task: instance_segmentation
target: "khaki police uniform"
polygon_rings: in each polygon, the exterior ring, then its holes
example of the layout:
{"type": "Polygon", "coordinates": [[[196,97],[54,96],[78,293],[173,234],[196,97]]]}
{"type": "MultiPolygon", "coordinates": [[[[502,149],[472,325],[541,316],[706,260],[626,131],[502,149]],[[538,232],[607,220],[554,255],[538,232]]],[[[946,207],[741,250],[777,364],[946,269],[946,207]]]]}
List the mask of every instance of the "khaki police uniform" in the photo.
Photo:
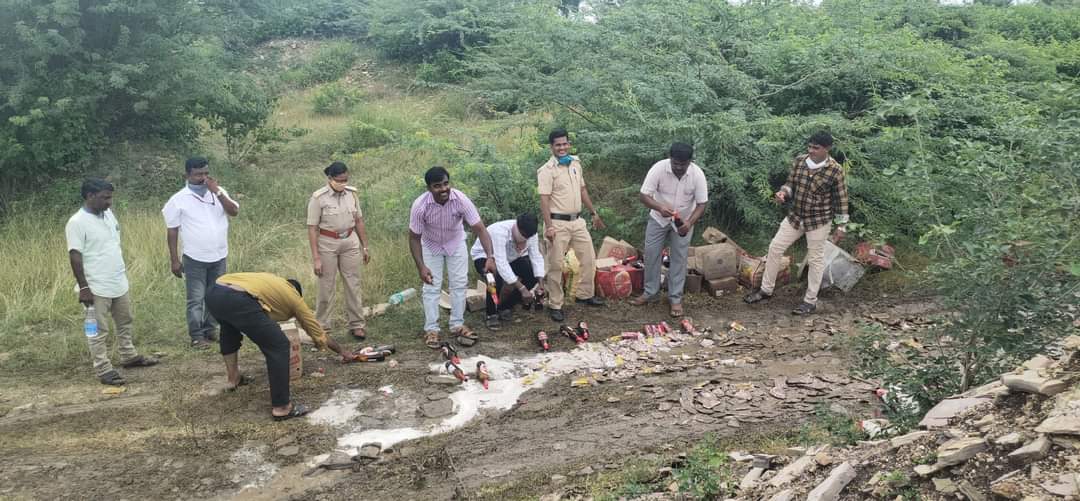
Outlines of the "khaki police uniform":
{"type": "Polygon", "coordinates": [[[550,195],[551,224],[556,233],[553,241],[547,241],[545,260],[547,265],[546,284],[545,288],[548,295],[547,304],[551,309],[561,309],[564,302],[562,276],[564,259],[568,249],[572,249],[580,263],[580,270],[578,284],[575,293],[578,299],[588,299],[594,295],[595,255],[592,239],[584,219],[579,216],[582,208],[581,190],[585,185],[581,165],[577,157],[573,156],[571,163],[565,166],[559,165],[557,159],[553,157],[540,167],[537,172],[539,195],[550,195]]]}
{"type": "Polygon", "coordinates": [[[359,237],[355,232],[356,219],[362,215],[354,187],[348,186],[340,193],[333,191],[328,185],[312,193],[307,210],[307,225],[319,227],[318,251],[322,266],[322,275],[318,280],[319,287],[316,306],[316,318],[325,330],[330,328],[330,310],[334,300],[336,275],[340,273],[344,280],[346,295],[346,310],[349,329],[365,328],[366,323],[362,311],[361,270],[363,263],[363,254],[359,237]]]}

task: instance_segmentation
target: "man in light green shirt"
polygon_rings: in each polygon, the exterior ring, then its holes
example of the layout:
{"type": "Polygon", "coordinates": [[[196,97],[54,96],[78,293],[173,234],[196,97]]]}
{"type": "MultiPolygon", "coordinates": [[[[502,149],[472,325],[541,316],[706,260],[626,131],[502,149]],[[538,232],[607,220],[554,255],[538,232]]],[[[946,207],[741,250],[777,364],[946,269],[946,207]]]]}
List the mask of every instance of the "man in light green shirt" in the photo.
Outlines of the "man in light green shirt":
{"type": "Polygon", "coordinates": [[[129,296],[129,285],[120,245],[120,225],[110,209],[114,188],[110,183],[100,179],[88,179],[82,185],[81,192],[84,203],[83,207],[69,219],[65,229],[71,267],[79,287],[79,302],[94,309],[98,328],[95,336],[87,336],[96,375],[103,384],[121,385],[126,382],[122,375],[114,369],[108,357],[108,319],[110,315],[116,325],[116,334],[123,368],[152,366],[158,363],[156,359],[139,355],[132,342],[132,320],[129,296]]]}

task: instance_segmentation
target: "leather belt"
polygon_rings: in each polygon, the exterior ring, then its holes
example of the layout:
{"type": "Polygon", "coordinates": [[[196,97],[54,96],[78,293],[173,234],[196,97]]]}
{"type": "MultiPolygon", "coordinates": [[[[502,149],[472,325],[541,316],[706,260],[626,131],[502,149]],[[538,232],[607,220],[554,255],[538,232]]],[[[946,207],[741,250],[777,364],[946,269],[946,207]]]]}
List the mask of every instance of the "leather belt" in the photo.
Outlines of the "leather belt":
{"type": "Polygon", "coordinates": [[[345,239],[352,235],[353,229],[351,228],[343,232],[335,232],[328,230],[323,229],[319,228],[319,233],[324,236],[339,239],[345,239]]]}
{"type": "Polygon", "coordinates": [[[573,221],[579,218],[579,215],[563,214],[552,213],[551,218],[555,220],[573,221]]]}

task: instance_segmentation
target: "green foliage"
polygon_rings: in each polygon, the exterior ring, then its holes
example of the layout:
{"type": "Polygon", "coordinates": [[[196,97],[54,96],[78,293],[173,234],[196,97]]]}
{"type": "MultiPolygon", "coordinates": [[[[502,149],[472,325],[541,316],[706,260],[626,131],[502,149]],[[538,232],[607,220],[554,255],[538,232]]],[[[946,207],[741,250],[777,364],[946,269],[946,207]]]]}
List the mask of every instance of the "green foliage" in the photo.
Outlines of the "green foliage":
{"type": "Polygon", "coordinates": [[[288,71],[281,77],[285,82],[302,87],[306,87],[316,84],[334,81],[342,77],[348,72],[359,57],[359,52],[354,44],[347,42],[334,42],[319,48],[311,60],[294,69],[288,71]]]}
{"type": "Polygon", "coordinates": [[[371,148],[375,148],[389,144],[395,141],[395,134],[390,131],[368,123],[361,120],[355,120],[349,124],[345,147],[349,151],[354,152],[371,148]]]}
{"type": "MultiPolygon", "coordinates": [[[[823,432],[827,440],[833,445],[844,446],[854,445],[861,440],[865,440],[869,437],[860,427],[857,421],[849,415],[831,410],[827,404],[819,404],[815,409],[813,422],[806,424],[801,428],[800,435],[806,437],[823,432]]],[[[804,443],[813,443],[813,441],[800,440],[804,443]]]]}
{"type": "Polygon", "coordinates": [[[312,97],[312,108],[315,113],[322,115],[336,115],[348,113],[354,107],[362,101],[363,93],[357,88],[349,86],[340,82],[331,82],[320,87],[315,91],[312,97]]]}
{"type": "Polygon", "coordinates": [[[733,496],[737,493],[738,482],[731,467],[730,458],[726,451],[719,448],[716,438],[712,436],[708,436],[691,450],[684,465],[675,470],[674,475],[679,485],[680,493],[684,494],[691,499],[722,499],[726,497],[733,496]]]}
{"type": "Polygon", "coordinates": [[[366,11],[369,22],[368,36],[373,45],[387,58],[419,62],[428,60],[443,52],[459,56],[470,48],[486,45],[492,32],[503,25],[506,13],[519,4],[515,1],[495,0],[417,0],[409,2],[394,0],[370,0],[366,11]]]}

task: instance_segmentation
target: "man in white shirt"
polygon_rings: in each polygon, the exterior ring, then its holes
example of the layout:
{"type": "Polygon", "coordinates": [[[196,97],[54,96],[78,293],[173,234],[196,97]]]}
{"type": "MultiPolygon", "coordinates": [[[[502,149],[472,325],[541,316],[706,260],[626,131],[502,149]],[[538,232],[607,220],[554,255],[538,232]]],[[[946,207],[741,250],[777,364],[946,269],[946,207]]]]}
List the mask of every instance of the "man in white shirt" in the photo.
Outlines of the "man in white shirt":
{"type": "Polygon", "coordinates": [[[78,299],[84,306],[94,308],[97,330],[86,333],[96,375],[103,384],[120,385],[125,383],[123,376],[112,365],[108,356],[109,346],[106,339],[109,332],[108,319],[110,315],[116,324],[116,334],[122,366],[126,368],[151,366],[159,363],[156,359],[139,355],[133,345],[129,287],[121,249],[119,224],[110,209],[114,188],[112,184],[100,179],[88,179],[82,184],[81,193],[84,206],[68,220],[65,230],[71,268],[79,287],[78,299]]]}
{"type": "MultiPolygon", "coordinates": [[[[489,293],[486,298],[486,326],[492,330],[498,330],[502,321],[511,321],[514,305],[523,302],[527,305],[534,300],[533,288],[542,281],[545,275],[544,259],[539,249],[538,228],[538,221],[535,215],[523,212],[516,220],[504,220],[486,227],[492,241],[493,253],[497,271],[494,276],[499,297],[499,302],[497,306],[489,293]]],[[[481,277],[485,276],[487,256],[478,237],[471,250],[475,268],[481,277]]]]}
{"type": "Polygon", "coordinates": [[[186,318],[192,346],[197,349],[206,349],[216,337],[217,324],[206,308],[204,300],[206,293],[219,277],[225,274],[228,249],[228,218],[238,215],[239,206],[209,173],[208,161],[201,157],[191,157],[185,164],[186,186],[171,197],[162,210],[167,230],[167,243],[171,261],[171,271],[177,277],[186,277],[186,318]],[[182,245],[182,257],[178,250],[178,239],[182,245]]]}
{"type": "Polygon", "coordinates": [[[665,242],[669,247],[668,293],[671,317],[683,316],[682,297],[687,269],[687,258],[694,225],[703,214],[708,200],[708,186],[703,170],[691,161],[693,156],[693,147],[688,144],[675,142],[669,149],[669,158],[656,163],[651,167],[641,188],[639,198],[644,205],[651,209],[646,229],[645,248],[645,277],[643,294],[632,301],[633,305],[642,305],[657,299],[660,287],[661,255],[665,242]]]}

